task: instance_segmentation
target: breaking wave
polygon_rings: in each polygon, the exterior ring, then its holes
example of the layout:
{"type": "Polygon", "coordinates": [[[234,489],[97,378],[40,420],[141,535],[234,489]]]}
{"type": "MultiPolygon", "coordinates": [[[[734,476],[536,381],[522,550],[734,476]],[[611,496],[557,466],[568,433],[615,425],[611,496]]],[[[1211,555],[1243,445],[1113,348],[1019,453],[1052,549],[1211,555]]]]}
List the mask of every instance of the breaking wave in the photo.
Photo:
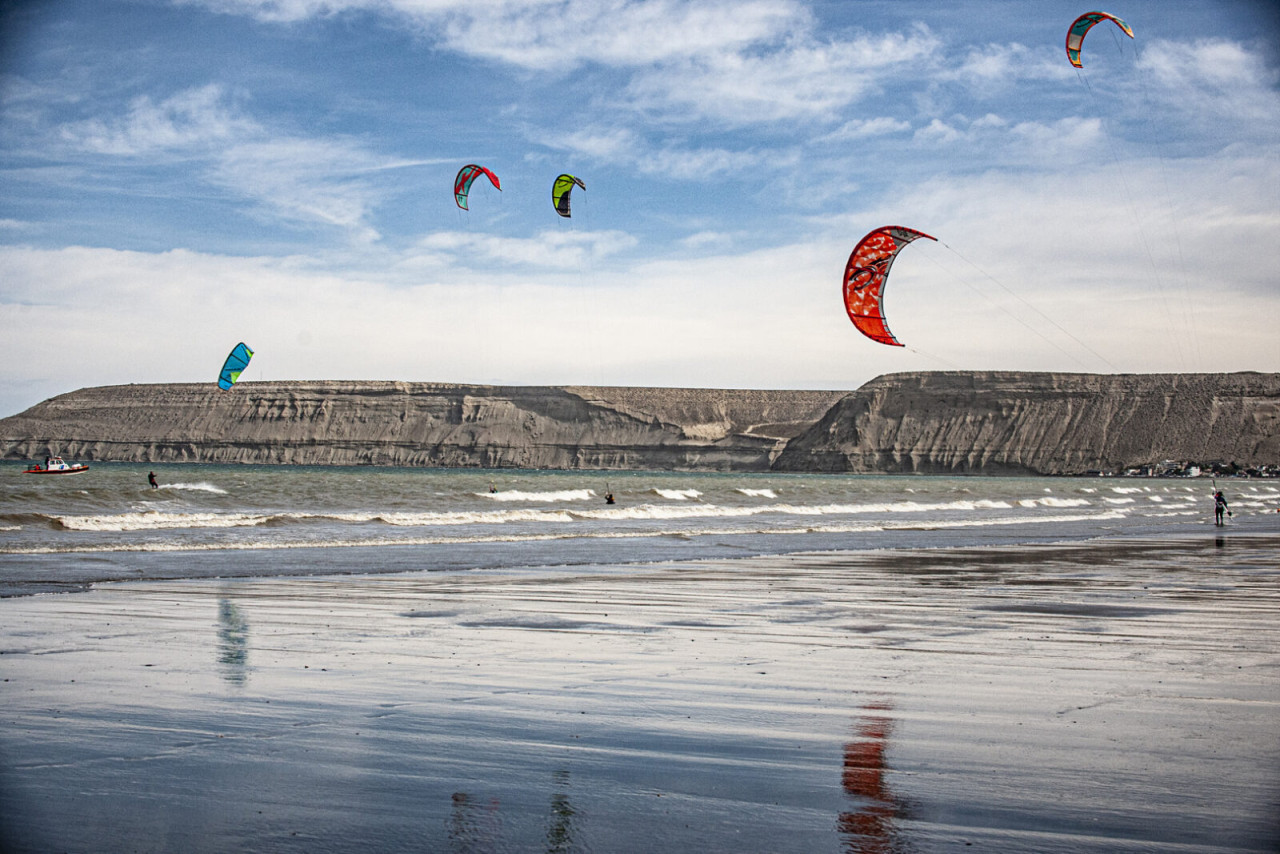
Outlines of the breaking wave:
{"type": "Polygon", "coordinates": [[[673,489],[653,488],[652,493],[664,498],[672,500],[682,500],[695,499],[701,496],[701,492],[695,489],[673,489]]]}
{"type": "Polygon", "coordinates": [[[361,548],[391,546],[542,542],[573,539],[604,540],[676,537],[690,539],[698,537],[755,534],[791,536],[818,533],[837,534],[900,530],[937,530],[984,526],[1019,525],[1033,523],[1086,521],[1124,518],[1124,512],[1116,510],[1096,515],[1067,515],[1037,518],[1000,516],[992,518],[941,520],[921,520],[908,522],[842,523],[835,522],[795,527],[763,527],[755,529],[705,527],[634,531],[572,531],[542,533],[490,534],[451,537],[445,536],[411,537],[391,539],[381,537],[328,539],[313,541],[288,541],[248,540],[214,543],[144,542],[138,543],[108,543],[84,546],[64,545],[45,545],[3,549],[0,553],[33,555],[44,554],[145,552],[284,550],[320,548],[361,548]]]}
{"type": "Polygon", "coordinates": [[[590,489],[579,489],[545,492],[530,492],[515,490],[481,493],[474,493],[478,496],[501,502],[522,501],[538,501],[545,502],[590,500],[596,496],[595,492],[590,489]]]}
{"type": "Polygon", "coordinates": [[[736,491],[748,497],[760,497],[772,499],[777,499],[776,493],[771,489],[764,488],[762,489],[738,488],[736,491]]]}
{"type": "Polygon", "coordinates": [[[162,490],[170,490],[187,491],[204,492],[221,495],[227,495],[227,491],[215,485],[205,482],[197,483],[161,483],[159,487],[162,490]]]}
{"type": "MultiPolygon", "coordinates": [[[[728,506],[706,503],[616,505],[551,509],[528,508],[463,511],[361,511],[309,513],[179,512],[149,511],[93,515],[58,515],[24,514],[21,520],[29,524],[46,524],[61,530],[89,532],[140,532],[187,528],[204,529],[287,526],[337,522],[352,525],[386,525],[399,528],[416,527],[483,525],[503,525],[513,523],[563,524],[578,521],[639,521],[768,516],[798,516],[815,517],[966,512],[1011,509],[1014,505],[1004,500],[963,500],[935,503],[913,501],[825,504],[775,504],[744,506],[728,506]]],[[[1024,507],[1070,508],[1090,505],[1083,499],[1037,498],[1017,502],[1024,507]]],[[[548,495],[576,495],[562,500],[583,500],[574,493],[542,493],[548,495]]],[[[1133,499],[1105,499],[1111,503],[1130,503],[1133,499]]],[[[590,498],[591,490],[580,490],[590,498]]],[[[0,521],[21,521],[11,517],[0,521]]]]}

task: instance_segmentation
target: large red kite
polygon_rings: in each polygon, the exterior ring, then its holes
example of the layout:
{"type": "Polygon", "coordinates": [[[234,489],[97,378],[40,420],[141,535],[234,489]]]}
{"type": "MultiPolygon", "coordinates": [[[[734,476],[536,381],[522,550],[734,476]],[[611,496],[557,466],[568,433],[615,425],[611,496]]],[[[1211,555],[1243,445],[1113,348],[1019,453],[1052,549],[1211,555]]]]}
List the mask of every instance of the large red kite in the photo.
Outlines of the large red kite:
{"type": "Polygon", "coordinates": [[[882,293],[889,271],[898,253],[904,246],[918,238],[937,239],[922,232],[899,226],[886,226],[870,232],[857,244],[848,261],[844,275],[843,292],[846,309],[854,325],[865,335],[875,341],[892,346],[903,346],[888,329],[882,306],[882,293]]]}

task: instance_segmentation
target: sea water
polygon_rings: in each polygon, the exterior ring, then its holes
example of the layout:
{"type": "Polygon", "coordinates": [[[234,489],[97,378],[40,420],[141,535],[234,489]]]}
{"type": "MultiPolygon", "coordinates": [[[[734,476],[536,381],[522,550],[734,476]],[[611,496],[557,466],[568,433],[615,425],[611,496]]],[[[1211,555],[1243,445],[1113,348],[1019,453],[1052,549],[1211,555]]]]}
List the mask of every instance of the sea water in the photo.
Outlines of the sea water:
{"type": "MultiPolygon", "coordinates": [[[[215,465],[153,465],[96,463],[83,475],[25,476],[17,464],[0,473],[0,595],[74,589],[91,582],[139,578],[324,574],[643,562],[815,551],[973,545],[1184,533],[1212,527],[1212,482],[1208,479],[980,477],[565,471],[215,465]],[[159,488],[147,483],[154,470],[159,488]]],[[[1274,528],[1280,482],[1233,480],[1220,482],[1232,506],[1232,526],[1274,528]]]]}

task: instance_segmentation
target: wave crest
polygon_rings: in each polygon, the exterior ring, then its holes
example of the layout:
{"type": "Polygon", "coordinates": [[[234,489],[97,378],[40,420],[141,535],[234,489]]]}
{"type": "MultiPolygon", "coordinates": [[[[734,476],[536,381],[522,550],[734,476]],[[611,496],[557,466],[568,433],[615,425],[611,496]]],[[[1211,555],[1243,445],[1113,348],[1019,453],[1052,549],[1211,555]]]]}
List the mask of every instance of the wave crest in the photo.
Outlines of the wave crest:
{"type": "Polygon", "coordinates": [[[478,496],[501,502],[522,501],[540,501],[544,502],[567,501],[582,501],[589,500],[595,497],[595,492],[590,489],[579,489],[577,490],[567,490],[543,492],[528,492],[517,490],[511,490],[496,492],[474,493],[478,496]]]}

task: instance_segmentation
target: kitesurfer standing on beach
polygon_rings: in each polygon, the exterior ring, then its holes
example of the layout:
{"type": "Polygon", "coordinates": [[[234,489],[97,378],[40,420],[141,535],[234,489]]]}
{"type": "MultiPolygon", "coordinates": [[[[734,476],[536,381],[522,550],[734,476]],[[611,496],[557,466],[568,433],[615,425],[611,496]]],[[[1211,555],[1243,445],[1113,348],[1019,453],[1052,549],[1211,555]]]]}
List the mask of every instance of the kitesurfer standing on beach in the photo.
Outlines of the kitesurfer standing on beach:
{"type": "Polygon", "coordinates": [[[1214,492],[1215,510],[1215,522],[1216,526],[1224,526],[1224,512],[1227,512],[1227,502],[1221,490],[1214,492]]]}

